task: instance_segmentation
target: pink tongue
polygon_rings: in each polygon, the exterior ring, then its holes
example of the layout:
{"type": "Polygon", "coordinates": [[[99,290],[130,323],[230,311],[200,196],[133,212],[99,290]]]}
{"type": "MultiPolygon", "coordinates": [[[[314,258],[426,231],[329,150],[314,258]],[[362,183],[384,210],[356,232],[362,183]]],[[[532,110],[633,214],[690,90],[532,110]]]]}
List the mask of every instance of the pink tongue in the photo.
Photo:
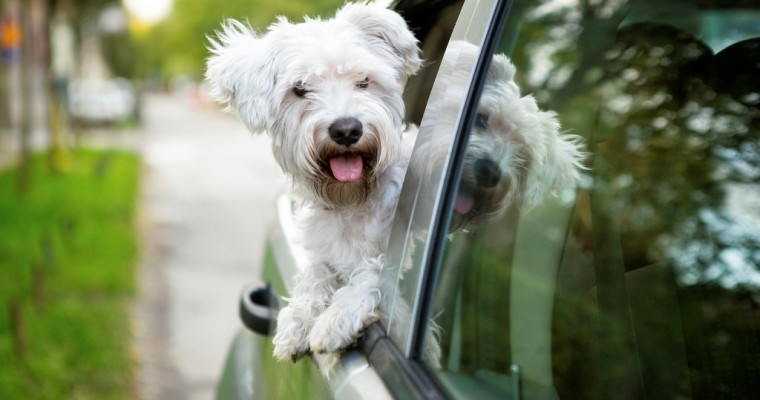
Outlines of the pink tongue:
{"type": "Polygon", "coordinates": [[[361,155],[343,155],[341,156],[334,157],[329,160],[331,170],[336,180],[343,182],[351,182],[360,178],[362,174],[363,164],[361,155]]]}
{"type": "Polygon", "coordinates": [[[454,208],[457,213],[464,215],[471,211],[475,203],[473,198],[465,195],[459,194],[456,199],[454,208]]]}

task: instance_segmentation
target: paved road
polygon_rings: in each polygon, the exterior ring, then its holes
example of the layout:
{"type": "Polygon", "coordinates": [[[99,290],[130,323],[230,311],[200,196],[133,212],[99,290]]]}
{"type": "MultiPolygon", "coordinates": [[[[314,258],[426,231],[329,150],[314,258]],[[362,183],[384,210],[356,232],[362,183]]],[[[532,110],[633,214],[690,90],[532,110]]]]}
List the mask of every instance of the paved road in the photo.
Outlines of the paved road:
{"type": "Polygon", "coordinates": [[[140,299],[135,307],[136,351],[138,358],[138,397],[144,400],[211,399],[229,343],[239,325],[237,314],[237,296],[242,285],[257,278],[266,227],[272,220],[275,197],[284,189],[285,181],[271,154],[268,138],[263,135],[251,136],[236,117],[193,106],[188,102],[160,95],[146,97],[144,108],[144,126],[142,136],[143,171],[140,225],[143,249],[140,283],[140,299]]]}

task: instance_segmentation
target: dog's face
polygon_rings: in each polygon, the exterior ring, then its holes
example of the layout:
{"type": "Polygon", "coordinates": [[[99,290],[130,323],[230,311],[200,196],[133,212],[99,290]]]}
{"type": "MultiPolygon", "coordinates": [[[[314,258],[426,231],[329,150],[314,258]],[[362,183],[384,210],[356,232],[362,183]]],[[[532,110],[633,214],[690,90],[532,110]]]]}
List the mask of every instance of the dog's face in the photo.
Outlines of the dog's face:
{"type": "Polygon", "coordinates": [[[264,35],[258,35],[239,23],[229,21],[212,45],[206,76],[214,96],[239,114],[251,131],[266,131],[272,136],[274,154],[281,168],[294,179],[296,184],[309,190],[328,207],[361,203],[373,189],[376,177],[398,160],[404,110],[402,94],[407,78],[420,67],[420,59],[416,40],[399,15],[381,7],[359,4],[348,4],[331,20],[308,19],[302,23],[294,24],[282,19],[271,26],[264,35]]]}
{"type": "MultiPolygon", "coordinates": [[[[477,113],[471,130],[462,173],[451,222],[451,230],[468,229],[500,216],[510,204],[520,205],[524,197],[528,172],[531,166],[531,148],[525,145],[528,140],[544,140],[540,137],[548,134],[538,121],[542,118],[551,120],[551,116],[541,113],[535,108],[526,107],[532,98],[521,99],[518,86],[513,81],[515,69],[509,60],[497,54],[493,59],[478,105],[477,113]]],[[[463,51],[469,48],[463,45],[463,51]]]]}
{"type": "Polygon", "coordinates": [[[529,95],[521,96],[520,89],[514,81],[515,67],[507,57],[496,53],[493,57],[479,103],[476,117],[470,135],[463,171],[452,220],[452,229],[463,229],[501,216],[509,205],[515,205],[524,209],[528,209],[542,202],[548,196],[560,190],[574,187],[577,183],[584,158],[579,136],[560,134],[558,121],[554,112],[539,110],[534,97],[529,95]]]}
{"type": "MultiPolygon", "coordinates": [[[[515,67],[507,57],[498,54],[493,57],[478,105],[477,113],[470,135],[450,227],[450,231],[469,230],[503,215],[508,207],[515,206],[525,210],[539,204],[548,196],[562,189],[574,187],[578,181],[583,157],[582,147],[577,136],[560,134],[555,112],[540,110],[531,95],[522,96],[519,88],[514,81],[515,67]]],[[[463,65],[471,65],[480,49],[464,41],[451,42],[439,71],[447,77],[446,88],[452,93],[469,89],[470,77],[463,65]]],[[[459,103],[443,101],[436,114],[443,120],[457,115],[459,103]]],[[[442,159],[448,151],[448,143],[437,143],[434,138],[430,142],[431,159],[442,159]]]]}

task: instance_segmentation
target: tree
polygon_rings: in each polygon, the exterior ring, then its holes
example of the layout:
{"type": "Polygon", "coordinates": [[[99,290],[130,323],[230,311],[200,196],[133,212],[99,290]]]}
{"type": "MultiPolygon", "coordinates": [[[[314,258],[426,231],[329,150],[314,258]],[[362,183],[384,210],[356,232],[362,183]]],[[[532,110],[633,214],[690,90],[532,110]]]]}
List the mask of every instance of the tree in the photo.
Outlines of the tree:
{"type": "Polygon", "coordinates": [[[314,1],[306,0],[278,1],[274,0],[251,2],[247,0],[230,0],[222,2],[211,0],[175,0],[172,13],[165,21],[153,27],[142,26],[138,23],[132,23],[132,30],[141,59],[140,75],[158,75],[165,78],[180,74],[187,74],[197,79],[201,79],[205,68],[205,60],[208,55],[207,47],[208,43],[207,37],[214,34],[226,18],[246,20],[258,30],[262,30],[280,14],[294,20],[299,20],[305,15],[316,16],[320,15],[331,16],[343,0],[324,0],[314,1]]]}

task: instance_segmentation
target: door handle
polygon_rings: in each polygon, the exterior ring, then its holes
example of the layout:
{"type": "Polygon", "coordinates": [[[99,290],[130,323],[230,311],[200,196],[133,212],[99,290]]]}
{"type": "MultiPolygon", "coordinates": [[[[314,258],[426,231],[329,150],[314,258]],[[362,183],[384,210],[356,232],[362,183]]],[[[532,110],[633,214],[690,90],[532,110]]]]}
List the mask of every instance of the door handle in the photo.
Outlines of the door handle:
{"type": "Polygon", "coordinates": [[[250,285],[245,287],[241,294],[239,305],[239,311],[240,317],[245,327],[254,332],[263,335],[270,335],[275,331],[279,307],[278,298],[270,284],[266,283],[265,285],[250,285]]]}

